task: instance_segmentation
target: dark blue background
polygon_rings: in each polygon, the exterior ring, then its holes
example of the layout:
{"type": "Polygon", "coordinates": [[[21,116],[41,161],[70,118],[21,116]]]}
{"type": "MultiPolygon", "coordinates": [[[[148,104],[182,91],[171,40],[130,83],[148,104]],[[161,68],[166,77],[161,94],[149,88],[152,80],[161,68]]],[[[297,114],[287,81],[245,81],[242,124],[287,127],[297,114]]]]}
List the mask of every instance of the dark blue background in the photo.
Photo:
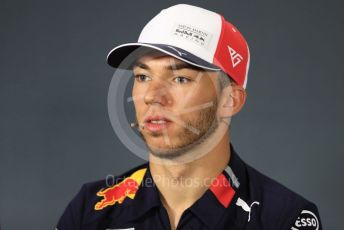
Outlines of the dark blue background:
{"type": "MultiPolygon", "coordinates": [[[[116,45],[137,40],[140,31],[146,22],[163,9],[180,1],[124,1],[106,0],[100,1],[32,0],[28,1],[0,0],[0,153],[0,221],[2,230],[23,229],[52,229],[68,203],[84,182],[105,178],[109,174],[119,174],[143,161],[129,152],[121,143],[113,132],[107,113],[107,99],[108,87],[114,70],[106,64],[105,59],[108,51],[116,45]]],[[[232,121],[232,140],[241,157],[256,168],[317,204],[322,218],[324,229],[340,230],[342,225],[344,183],[342,178],[344,113],[343,107],[344,87],[343,63],[344,39],[344,2],[339,0],[291,0],[287,1],[221,0],[213,1],[185,1],[220,13],[239,28],[248,40],[252,56],[248,82],[248,100],[243,110],[232,121]]]]}

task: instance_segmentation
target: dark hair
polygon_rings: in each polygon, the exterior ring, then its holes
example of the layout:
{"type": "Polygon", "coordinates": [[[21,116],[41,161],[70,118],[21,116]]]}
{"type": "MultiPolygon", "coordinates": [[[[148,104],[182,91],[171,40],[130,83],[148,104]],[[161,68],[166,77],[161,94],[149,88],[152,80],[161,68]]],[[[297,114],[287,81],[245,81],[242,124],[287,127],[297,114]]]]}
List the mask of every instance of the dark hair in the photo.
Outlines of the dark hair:
{"type": "Polygon", "coordinates": [[[228,75],[224,72],[223,71],[219,71],[218,80],[220,88],[220,92],[221,91],[226,87],[232,83],[235,83],[235,81],[228,75]]]}

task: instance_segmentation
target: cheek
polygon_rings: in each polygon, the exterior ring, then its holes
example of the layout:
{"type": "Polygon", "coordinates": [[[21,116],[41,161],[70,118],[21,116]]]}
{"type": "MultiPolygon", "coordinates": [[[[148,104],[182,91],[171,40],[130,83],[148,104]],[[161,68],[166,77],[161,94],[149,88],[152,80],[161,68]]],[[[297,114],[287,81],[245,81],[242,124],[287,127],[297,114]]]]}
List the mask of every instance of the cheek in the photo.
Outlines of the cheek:
{"type": "Polygon", "coordinates": [[[143,94],[144,95],[145,90],[141,87],[135,87],[135,83],[132,90],[132,98],[135,110],[137,115],[140,115],[145,108],[146,103],[145,105],[143,94]]]}
{"type": "Polygon", "coordinates": [[[199,86],[185,90],[175,91],[173,94],[178,107],[180,107],[184,109],[191,109],[192,107],[199,106],[205,106],[212,102],[215,102],[217,96],[216,91],[212,85],[202,84],[199,85],[199,86]]]}
{"type": "Polygon", "coordinates": [[[139,96],[142,92],[142,87],[138,87],[137,82],[136,84],[135,79],[132,87],[132,96],[133,98],[138,97],[138,94],[139,96]]]}

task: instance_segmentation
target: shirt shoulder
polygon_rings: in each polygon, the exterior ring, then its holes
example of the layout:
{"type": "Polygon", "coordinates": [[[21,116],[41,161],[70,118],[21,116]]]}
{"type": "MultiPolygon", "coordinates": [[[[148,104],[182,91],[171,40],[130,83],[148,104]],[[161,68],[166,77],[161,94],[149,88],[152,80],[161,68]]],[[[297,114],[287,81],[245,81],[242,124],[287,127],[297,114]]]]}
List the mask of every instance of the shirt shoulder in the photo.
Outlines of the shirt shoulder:
{"type": "Polygon", "coordinates": [[[128,197],[133,199],[146,170],[148,163],[144,163],[133,168],[117,176],[108,176],[104,179],[83,184],[79,191],[70,202],[65,209],[57,224],[57,229],[62,230],[74,230],[89,229],[84,227],[86,226],[94,226],[90,229],[100,229],[107,224],[108,215],[114,212],[114,209],[118,207],[116,203],[120,204],[125,203],[126,198],[128,197]]]}
{"type": "Polygon", "coordinates": [[[315,204],[307,199],[276,181],[261,173],[247,164],[247,169],[250,191],[250,199],[259,201],[261,208],[260,214],[261,224],[263,229],[286,229],[291,230],[314,229],[321,230],[321,225],[318,210],[315,204]]]}

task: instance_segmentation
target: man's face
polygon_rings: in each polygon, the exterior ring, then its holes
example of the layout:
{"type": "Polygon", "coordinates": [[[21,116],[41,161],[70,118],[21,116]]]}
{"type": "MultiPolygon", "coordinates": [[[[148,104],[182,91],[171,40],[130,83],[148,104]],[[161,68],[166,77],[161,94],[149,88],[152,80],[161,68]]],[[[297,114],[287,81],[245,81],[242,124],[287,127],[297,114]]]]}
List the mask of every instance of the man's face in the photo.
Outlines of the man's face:
{"type": "Polygon", "coordinates": [[[152,154],[161,158],[173,158],[181,155],[189,149],[194,147],[203,142],[218,126],[216,117],[217,107],[218,85],[216,81],[217,76],[217,72],[206,71],[195,68],[180,60],[160,53],[151,53],[140,57],[132,69],[135,77],[132,93],[139,129],[141,134],[152,154]]]}

